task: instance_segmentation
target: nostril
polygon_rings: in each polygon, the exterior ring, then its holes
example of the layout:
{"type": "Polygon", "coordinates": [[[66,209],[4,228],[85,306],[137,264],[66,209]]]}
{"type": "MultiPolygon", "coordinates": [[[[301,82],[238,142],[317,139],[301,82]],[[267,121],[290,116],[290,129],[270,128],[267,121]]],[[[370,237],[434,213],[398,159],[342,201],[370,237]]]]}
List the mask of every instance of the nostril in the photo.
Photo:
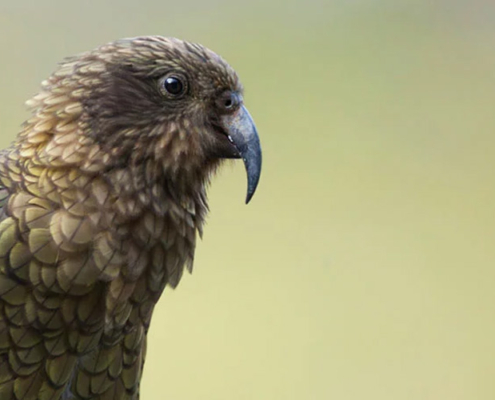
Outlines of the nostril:
{"type": "Polygon", "coordinates": [[[242,97],[237,93],[233,91],[228,90],[223,92],[216,100],[216,107],[222,112],[230,113],[235,111],[240,105],[242,101],[242,97]]]}

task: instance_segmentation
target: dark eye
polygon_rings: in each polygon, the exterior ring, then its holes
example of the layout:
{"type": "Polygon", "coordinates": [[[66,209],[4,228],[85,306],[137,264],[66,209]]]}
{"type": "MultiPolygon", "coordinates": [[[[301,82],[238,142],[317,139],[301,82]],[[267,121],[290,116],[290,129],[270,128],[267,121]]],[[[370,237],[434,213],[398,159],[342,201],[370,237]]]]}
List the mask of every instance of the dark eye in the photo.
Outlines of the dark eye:
{"type": "Polygon", "coordinates": [[[168,93],[175,96],[182,94],[184,90],[184,85],[180,78],[173,76],[171,76],[166,78],[163,82],[163,86],[167,93],[168,93]]]}

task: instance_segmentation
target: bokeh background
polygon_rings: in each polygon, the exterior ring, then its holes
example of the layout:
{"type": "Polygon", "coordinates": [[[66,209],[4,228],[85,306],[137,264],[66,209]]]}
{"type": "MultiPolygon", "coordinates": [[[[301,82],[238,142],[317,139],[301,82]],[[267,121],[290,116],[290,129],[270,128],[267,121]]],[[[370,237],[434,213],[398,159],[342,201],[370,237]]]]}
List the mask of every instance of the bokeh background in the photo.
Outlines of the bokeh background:
{"type": "Polygon", "coordinates": [[[117,38],[149,34],[175,36],[205,44],[222,55],[237,69],[246,88],[246,101],[260,131],[264,152],[264,168],[258,192],[249,206],[243,204],[246,183],[242,163],[224,168],[210,189],[211,212],[203,241],[198,246],[193,276],[185,276],[178,289],[165,291],[154,316],[142,389],[142,399],[207,400],[324,400],[495,399],[495,3],[491,0],[287,0],[213,1],[127,0],[116,1],[0,0],[0,144],[5,147],[14,137],[26,115],[23,105],[60,59],[117,38]]]}

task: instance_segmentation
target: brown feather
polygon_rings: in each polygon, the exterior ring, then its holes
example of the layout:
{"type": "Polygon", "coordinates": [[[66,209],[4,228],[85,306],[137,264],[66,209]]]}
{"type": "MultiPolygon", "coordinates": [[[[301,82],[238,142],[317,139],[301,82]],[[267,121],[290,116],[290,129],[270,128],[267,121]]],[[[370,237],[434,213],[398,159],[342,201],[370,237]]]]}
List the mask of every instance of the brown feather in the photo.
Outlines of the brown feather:
{"type": "Polygon", "coordinates": [[[196,234],[201,232],[207,210],[206,185],[219,163],[214,146],[230,146],[226,137],[213,129],[213,107],[217,95],[226,90],[242,92],[237,76],[230,66],[210,50],[175,39],[158,37],[142,37],[118,41],[64,61],[56,72],[41,84],[41,92],[26,103],[32,112],[12,147],[0,152],[0,399],[64,400],[68,399],[137,400],[146,350],[146,337],[155,305],[166,286],[177,287],[185,268],[192,270],[196,234]],[[188,81],[186,96],[174,98],[163,89],[163,79],[171,70],[188,81]]]}

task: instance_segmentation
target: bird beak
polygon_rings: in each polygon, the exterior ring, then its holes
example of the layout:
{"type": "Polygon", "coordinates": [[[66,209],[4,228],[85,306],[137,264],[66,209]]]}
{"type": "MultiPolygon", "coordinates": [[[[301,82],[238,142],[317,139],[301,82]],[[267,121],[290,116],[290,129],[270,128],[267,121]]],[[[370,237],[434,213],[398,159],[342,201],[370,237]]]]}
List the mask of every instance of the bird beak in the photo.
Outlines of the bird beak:
{"type": "Polygon", "coordinates": [[[261,173],[262,155],[261,148],[258,134],[254,123],[247,109],[243,105],[235,113],[222,116],[222,124],[231,142],[236,148],[244,162],[247,174],[248,184],[246,204],[250,201],[256,190],[261,173]]]}

